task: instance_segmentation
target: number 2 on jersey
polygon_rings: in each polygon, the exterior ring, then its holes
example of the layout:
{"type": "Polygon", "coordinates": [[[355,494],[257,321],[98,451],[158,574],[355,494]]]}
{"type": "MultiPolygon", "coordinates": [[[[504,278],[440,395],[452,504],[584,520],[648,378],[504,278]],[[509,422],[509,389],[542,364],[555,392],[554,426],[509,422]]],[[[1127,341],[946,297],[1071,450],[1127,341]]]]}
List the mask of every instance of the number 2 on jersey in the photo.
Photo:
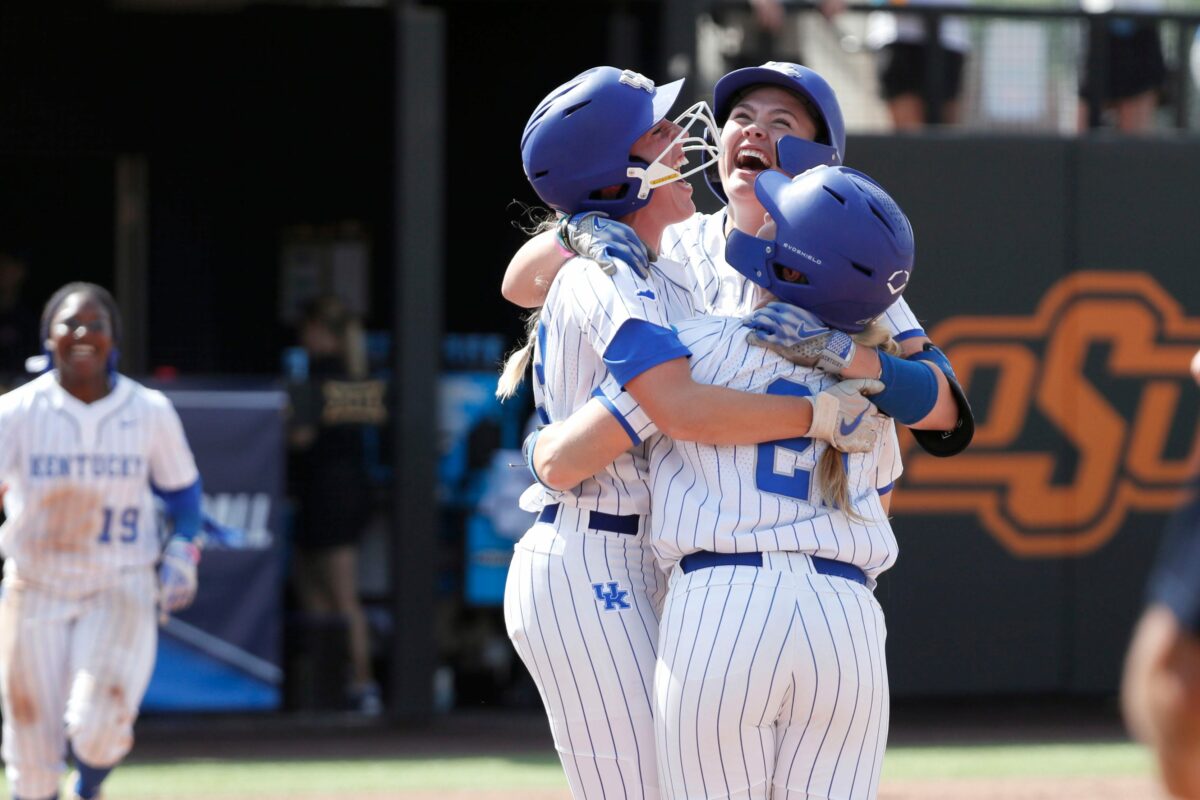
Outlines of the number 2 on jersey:
{"type": "MultiPolygon", "coordinates": [[[[812,445],[812,439],[805,437],[796,437],[757,444],[755,484],[760,491],[789,497],[806,502],[810,500],[811,471],[798,467],[800,455],[812,445]]],[[[807,386],[780,378],[770,384],[765,394],[805,397],[814,394],[807,386]]]]}
{"type": "Polygon", "coordinates": [[[138,507],[128,507],[122,510],[118,517],[117,510],[110,507],[103,507],[103,525],[98,539],[99,543],[109,543],[113,541],[115,536],[118,541],[128,543],[136,541],[138,533],[137,529],[139,513],[138,507]]]}

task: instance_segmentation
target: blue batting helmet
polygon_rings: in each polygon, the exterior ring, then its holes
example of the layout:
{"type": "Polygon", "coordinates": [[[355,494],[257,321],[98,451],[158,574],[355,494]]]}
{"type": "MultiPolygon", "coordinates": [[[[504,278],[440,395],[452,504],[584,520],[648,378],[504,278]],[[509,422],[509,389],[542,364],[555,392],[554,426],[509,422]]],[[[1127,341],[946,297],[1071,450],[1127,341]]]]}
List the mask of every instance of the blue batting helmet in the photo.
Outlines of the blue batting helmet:
{"type": "Polygon", "coordinates": [[[728,237],[725,260],[739,272],[782,300],[809,310],[831,327],[852,333],[860,331],[901,297],[911,277],[914,258],[914,238],[910,223],[895,201],[876,183],[860,172],[842,166],[814,169],[793,178],[771,169],[756,177],[755,193],[777,227],[773,239],[762,239],[734,230],[728,237]],[[794,270],[800,275],[786,277],[783,268],[794,270]]]}
{"type": "MultiPolygon", "coordinates": [[[[779,86],[797,95],[806,106],[817,128],[815,140],[809,141],[793,135],[782,137],[777,144],[776,163],[778,168],[794,176],[819,165],[836,166],[843,163],[846,143],[845,125],[836,94],[826,80],[814,71],[798,64],[772,61],[759,66],[735,70],[719,79],[714,89],[714,114],[718,125],[723,126],[727,121],[735,102],[746,90],[763,85],[779,86]]],[[[716,169],[712,167],[705,171],[709,186],[723,203],[729,203],[716,169]]]]}
{"type": "Polygon", "coordinates": [[[682,79],[657,88],[651,80],[635,72],[608,67],[597,67],[582,73],[553,91],[538,105],[526,125],[521,142],[522,159],[525,173],[538,196],[548,205],[561,212],[601,211],[616,219],[637,210],[649,202],[649,192],[641,192],[642,180],[630,175],[631,169],[644,174],[645,162],[631,158],[630,151],[636,140],[667,116],[683,85],[682,79]],[[601,198],[601,190],[616,186],[623,187],[610,199],[601,198]]]}

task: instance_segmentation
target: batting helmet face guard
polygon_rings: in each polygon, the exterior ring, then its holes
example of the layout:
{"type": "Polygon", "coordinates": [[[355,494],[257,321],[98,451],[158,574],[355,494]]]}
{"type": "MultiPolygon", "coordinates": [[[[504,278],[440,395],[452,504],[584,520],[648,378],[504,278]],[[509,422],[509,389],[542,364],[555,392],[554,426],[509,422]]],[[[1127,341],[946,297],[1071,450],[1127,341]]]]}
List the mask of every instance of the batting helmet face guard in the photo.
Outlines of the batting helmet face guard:
{"type": "Polygon", "coordinates": [[[600,211],[618,219],[648,204],[653,189],[684,178],[716,162],[719,149],[701,134],[691,135],[691,128],[698,124],[716,141],[716,126],[706,103],[697,103],[675,120],[682,130],[651,163],[631,157],[631,147],[645,133],[665,118],[684,84],[681,80],[659,87],[640,73],[600,66],[582,73],[553,91],[537,107],[527,123],[521,141],[522,160],[526,176],[541,200],[560,212],[600,211]],[[685,173],[668,162],[668,155],[681,146],[683,153],[700,153],[700,163],[685,173]],[[617,191],[603,192],[612,186],[617,191]]]}
{"type": "MultiPolygon", "coordinates": [[[[757,67],[744,68],[728,73],[719,80],[714,89],[714,113],[719,126],[725,125],[738,98],[753,87],[765,85],[781,87],[798,96],[812,117],[817,129],[816,138],[812,141],[795,136],[784,136],[777,144],[776,161],[777,167],[790,175],[797,175],[817,166],[835,166],[843,164],[846,137],[843,116],[835,93],[826,80],[813,70],[794,63],[772,61],[757,67]]],[[[704,172],[711,189],[723,203],[729,203],[717,170],[714,166],[704,172]]]]}
{"type": "Polygon", "coordinates": [[[780,299],[809,310],[830,326],[851,333],[860,331],[901,297],[912,275],[915,242],[909,221],[894,200],[875,182],[855,170],[840,166],[814,169],[790,179],[778,171],[765,171],[755,180],[756,195],[775,224],[774,239],[763,239],[734,230],[728,237],[725,260],[754,283],[770,291],[780,299]]]}

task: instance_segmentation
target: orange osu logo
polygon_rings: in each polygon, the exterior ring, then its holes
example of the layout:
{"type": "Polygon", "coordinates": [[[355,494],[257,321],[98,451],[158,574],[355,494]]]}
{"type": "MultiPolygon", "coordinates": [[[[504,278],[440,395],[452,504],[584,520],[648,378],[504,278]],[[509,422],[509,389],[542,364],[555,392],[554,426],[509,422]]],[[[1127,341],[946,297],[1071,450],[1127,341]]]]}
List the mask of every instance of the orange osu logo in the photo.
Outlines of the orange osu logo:
{"type": "Polygon", "coordinates": [[[1112,537],[1130,512],[1168,512],[1182,501],[1190,464],[1196,460],[1195,397],[1188,366],[1200,343],[1200,317],[1188,317],[1179,304],[1148,274],[1132,272],[1078,272],[1050,287],[1031,316],[955,317],[936,327],[929,335],[946,351],[975,408],[977,427],[973,443],[965,453],[946,459],[933,458],[916,448],[910,436],[904,437],[906,470],[893,508],[897,513],[971,514],[1011,553],[1024,557],[1080,556],[1097,549],[1112,537]]]}

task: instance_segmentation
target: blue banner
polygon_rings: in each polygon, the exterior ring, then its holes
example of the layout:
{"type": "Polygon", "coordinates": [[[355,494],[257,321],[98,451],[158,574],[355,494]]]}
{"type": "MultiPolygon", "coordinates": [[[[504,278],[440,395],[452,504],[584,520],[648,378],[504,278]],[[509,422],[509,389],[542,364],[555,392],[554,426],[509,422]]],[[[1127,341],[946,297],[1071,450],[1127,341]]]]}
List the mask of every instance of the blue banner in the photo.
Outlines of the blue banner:
{"type": "Polygon", "coordinates": [[[236,535],[206,546],[199,569],[199,590],[195,603],[161,627],[156,669],[142,706],[147,711],[235,711],[279,709],[282,699],[282,600],[284,573],[281,506],[284,489],[284,393],[277,391],[180,390],[163,387],[179,413],[204,482],[204,511],[236,535]]]}

